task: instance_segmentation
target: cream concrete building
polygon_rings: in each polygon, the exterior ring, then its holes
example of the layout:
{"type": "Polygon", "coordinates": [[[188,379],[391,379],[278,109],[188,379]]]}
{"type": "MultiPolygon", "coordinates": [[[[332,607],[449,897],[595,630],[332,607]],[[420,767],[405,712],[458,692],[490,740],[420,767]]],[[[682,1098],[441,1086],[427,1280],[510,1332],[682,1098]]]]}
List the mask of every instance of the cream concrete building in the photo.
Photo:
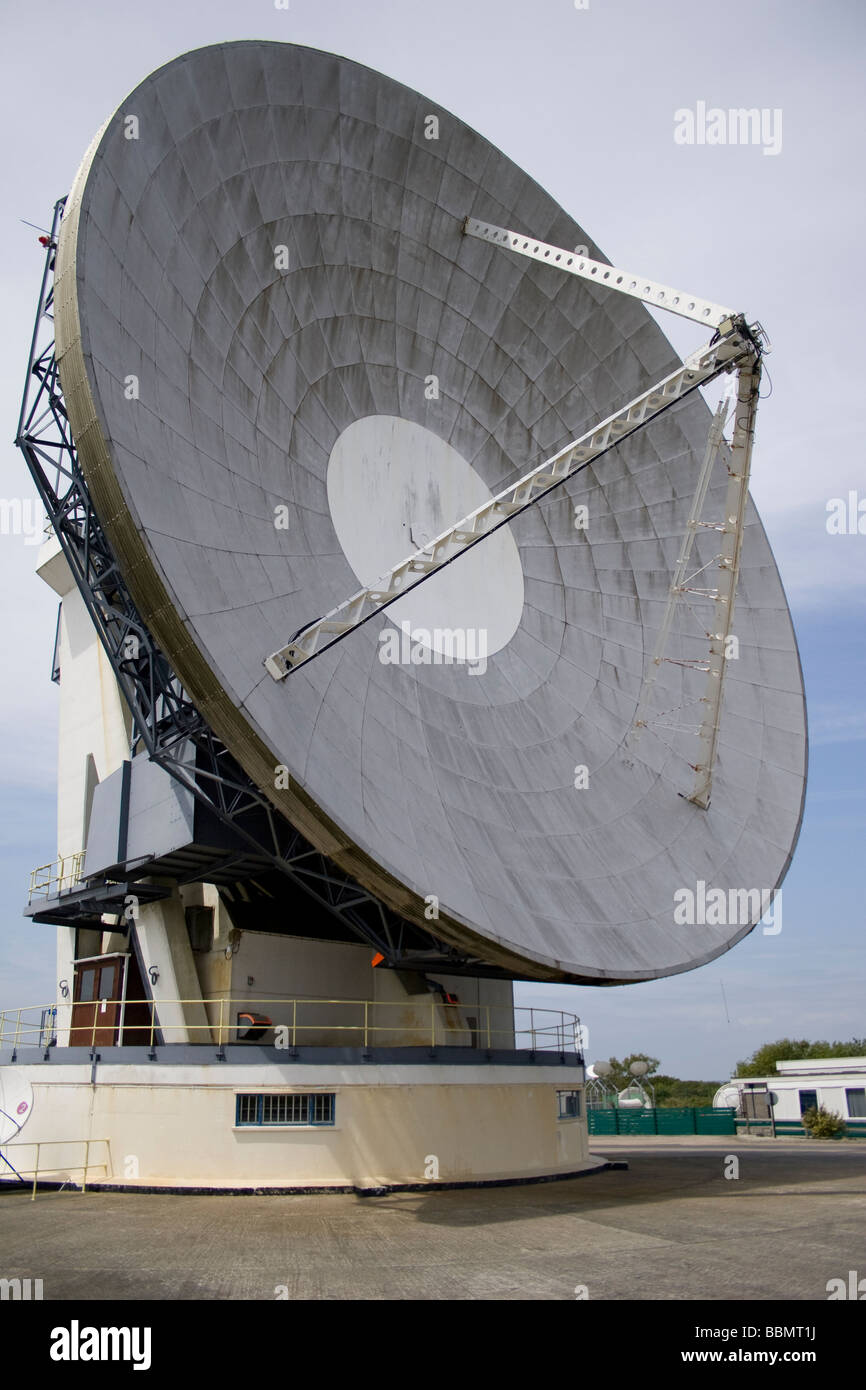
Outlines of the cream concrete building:
{"type": "MultiPolygon", "coordinates": [[[[100,920],[82,906],[81,924],[57,925],[57,1003],[2,1019],[0,1138],[13,1166],[28,1179],[158,1188],[356,1188],[530,1180],[591,1171],[601,1163],[589,1156],[583,1096],[584,1074],[576,1019],[544,1010],[514,1009],[511,980],[399,972],[375,966],[370,945],[303,934],[306,908],[287,881],[285,901],[269,907],[269,930],[256,930],[254,893],[240,878],[232,886],[153,875],[136,879],[100,920]]],[[[60,687],[57,864],[37,878],[31,913],[69,915],[82,896],[98,815],[109,816],[99,792],[130,763],[131,725],[117,683],[57,541],[50,540],[39,555],[38,574],[61,598],[57,654],[60,687]]],[[[175,810],[170,786],[155,802],[170,820],[175,810]]],[[[134,783],[128,818],[137,814],[134,783]]]]}

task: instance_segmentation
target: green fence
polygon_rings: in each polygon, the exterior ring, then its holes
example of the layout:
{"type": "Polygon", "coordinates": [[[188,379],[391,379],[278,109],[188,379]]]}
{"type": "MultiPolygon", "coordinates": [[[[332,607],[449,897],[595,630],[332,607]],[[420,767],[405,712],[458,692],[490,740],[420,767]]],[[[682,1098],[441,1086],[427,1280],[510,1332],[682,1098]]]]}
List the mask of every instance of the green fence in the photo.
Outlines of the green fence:
{"type": "Polygon", "coordinates": [[[680,1107],[674,1108],[599,1108],[591,1107],[587,1109],[589,1134],[637,1134],[681,1135],[690,1134],[736,1136],[735,1107],[717,1108],[680,1107]]]}
{"type": "MultiPolygon", "coordinates": [[[[624,1109],[587,1107],[588,1130],[591,1135],[638,1134],[675,1135],[695,1134],[733,1136],[747,1133],[749,1129],[768,1132],[772,1123],[768,1120],[736,1121],[736,1108],[701,1108],[695,1107],[646,1109],[630,1108],[624,1109]]],[[[776,1137],[805,1137],[805,1131],[799,1121],[777,1121],[775,1125],[776,1137]]],[[[847,1120],[845,1138],[866,1138],[866,1121],[847,1120]]]]}

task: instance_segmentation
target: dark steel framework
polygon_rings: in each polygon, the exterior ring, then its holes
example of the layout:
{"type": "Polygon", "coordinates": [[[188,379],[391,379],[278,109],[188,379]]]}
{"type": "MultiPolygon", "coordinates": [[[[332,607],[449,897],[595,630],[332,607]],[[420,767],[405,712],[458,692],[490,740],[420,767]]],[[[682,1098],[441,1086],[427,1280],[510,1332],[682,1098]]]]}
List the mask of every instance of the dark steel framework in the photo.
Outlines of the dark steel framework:
{"type": "MultiPolygon", "coordinates": [[[[65,197],[55,203],[41,284],[16,439],[105,651],[133,719],[133,751],[144,750],[152,760],[208,806],[258,856],[263,856],[298,889],[329,911],[350,934],[369,943],[394,968],[511,978],[511,974],[461,952],[390,910],[308,843],[268,800],[208,727],[144,624],[132,600],[106,534],[93,507],[66,412],[54,348],[53,273],[65,197]]],[[[63,919],[62,903],[52,904],[52,920],[63,919]]],[[[105,878],[87,888],[118,886],[105,878]]],[[[52,679],[58,679],[56,643],[52,679]]]]}

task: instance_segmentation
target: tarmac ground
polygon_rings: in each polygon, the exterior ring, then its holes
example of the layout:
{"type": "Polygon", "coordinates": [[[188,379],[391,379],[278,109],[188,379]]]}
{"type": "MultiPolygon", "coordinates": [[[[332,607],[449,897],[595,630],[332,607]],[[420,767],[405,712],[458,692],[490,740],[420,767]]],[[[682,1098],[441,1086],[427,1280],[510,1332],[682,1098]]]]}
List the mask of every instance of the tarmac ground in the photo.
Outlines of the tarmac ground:
{"type": "Polygon", "coordinates": [[[65,1191],[30,1193],[8,1188],[0,1194],[0,1277],[42,1279],[44,1300],[575,1300],[827,1300],[827,1281],[866,1269],[866,1146],[864,1142],[704,1138],[660,1139],[619,1136],[592,1141],[593,1152],[612,1160],[627,1160],[630,1167],[542,1185],[360,1196],[336,1193],[289,1196],[187,1195],[65,1191]]]}

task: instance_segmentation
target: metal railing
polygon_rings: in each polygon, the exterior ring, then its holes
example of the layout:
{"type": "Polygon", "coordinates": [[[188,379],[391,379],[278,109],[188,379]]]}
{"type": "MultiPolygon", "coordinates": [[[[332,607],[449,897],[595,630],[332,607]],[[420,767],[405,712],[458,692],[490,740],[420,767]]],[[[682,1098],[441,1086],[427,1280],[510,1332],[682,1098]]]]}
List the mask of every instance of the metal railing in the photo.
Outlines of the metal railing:
{"type": "Polygon", "coordinates": [[[484,1050],[516,1050],[581,1053],[581,1034],[578,1016],[562,1011],[532,1007],[449,1003],[440,999],[387,1001],[290,997],[255,999],[216,996],[212,998],[139,1000],[99,999],[0,1011],[0,1045],[45,1047],[47,1011],[56,1008],[55,1033],[71,1046],[91,1047],[121,1044],[155,1046],[173,1042],[207,1045],[254,1041],[294,1051],[299,1046],[459,1046],[484,1050]],[[92,1016],[73,1024],[73,1010],[92,1010],[92,1016]],[[267,1020],[258,1025],[241,1014],[258,1015],[267,1020]]]}
{"type": "MultiPolygon", "coordinates": [[[[35,1149],[35,1163],[32,1169],[16,1162],[13,1166],[13,1172],[22,1177],[32,1177],[31,1200],[35,1200],[38,1181],[40,1174],[44,1177],[50,1174],[69,1174],[81,1170],[80,1184],[82,1195],[85,1191],[90,1170],[97,1168],[103,1169],[105,1178],[111,1175],[110,1141],[106,1139],[70,1140],[15,1141],[1,1146],[6,1152],[17,1151],[21,1149],[35,1149]],[[74,1163],[53,1167],[40,1165],[40,1150],[51,1147],[73,1147],[77,1145],[84,1145],[84,1163],[74,1163]],[[105,1145],[105,1157],[101,1160],[91,1161],[90,1154],[91,1145],[105,1145]]],[[[4,1182],[7,1177],[8,1169],[3,1175],[4,1182]]],[[[74,1181],[70,1174],[68,1181],[74,1181]]]]}
{"type": "Polygon", "coordinates": [[[36,868],[31,872],[28,903],[32,903],[34,899],[53,898],[80,885],[82,881],[81,876],[85,855],[83,850],[57,859],[51,863],[36,868]]]}

